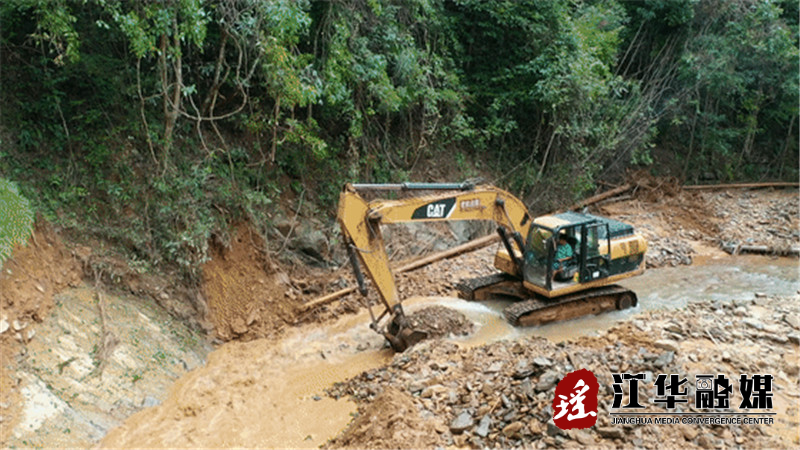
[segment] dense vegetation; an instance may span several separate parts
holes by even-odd
[[[702,0],[621,1],[539,0],[171,0],[153,1],[81,0],[5,0],[0,7],[2,26],[2,108],[0,174],[17,182],[39,210],[62,225],[116,242],[144,267],[174,262],[191,278],[207,255],[209,238],[231,221],[246,217],[268,236],[275,203],[282,193],[293,191],[311,212],[330,213],[342,182],[420,180],[441,175],[486,176],[541,208],[587,194],[599,180],[620,177],[631,164],[690,182],[756,179],[798,179],[798,10],[796,1]]]

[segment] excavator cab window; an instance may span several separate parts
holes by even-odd
[[[545,287],[550,276],[548,260],[552,260],[552,253],[553,233],[550,229],[534,224],[530,228],[526,245],[524,258],[523,273],[524,279],[530,283],[540,286]]]
[[[604,278],[609,275],[610,247],[610,236],[607,223],[597,223],[584,226],[583,233],[586,237],[581,250],[584,256],[581,260],[580,281],[587,282],[595,279]]]

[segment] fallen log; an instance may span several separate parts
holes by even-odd
[[[788,188],[792,187],[796,188],[800,187],[800,183],[796,182],[765,182],[761,183],[741,183],[729,184],[707,185],[693,185],[683,186],[682,189],[687,190],[706,190],[729,189],[741,189],[770,188]]]
[[[493,234],[480,238],[476,239],[452,248],[405,264],[399,267],[391,269],[393,273],[402,273],[411,271],[440,260],[449,258],[485,247],[499,241],[499,235]],[[358,287],[352,286],[332,293],[316,299],[300,306],[300,311],[305,312],[317,307],[328,303],[356,291]]]
[[[586,206],[588,206],[606,199],[626,192],[632,188],[633,186],[629,184],[625,184],[616,188],[588,198],[574,204],[567,209],[567,211],[576,210]]]
[[[783,247],[777,247],[762,245],[730,244],[722,245],[722,249],[726,252],[732,255],[737,255],[743,253],[763,254],[767,255],[788,256],[800,256],[800,247],[795,246]]]

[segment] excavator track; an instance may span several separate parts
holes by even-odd
[[[515,326],[535,326],[557,321],[567,320],[581,316],[597,314],[607,311],[634,307],[637,303],[636,293],[618,285],[609,285],[551,299],[541,297],[525,289],[519,280],[505,274],[497,274],[463,281],[456,285],[462,298],[469,300],[485,300],[494,297],[514,297],[522,300],[513,303],[504,309],[504,314],[508,322]]]

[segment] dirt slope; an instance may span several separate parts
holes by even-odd
[[[13,368],[22,343],[35,339],[35,332],[30,324],[41,322],[54,305],[53,295],[69,285],[75,286],[81,279],[81,267],[50,226],[39,221],[27,246],[19,246],[14,249],[12,258],[5,262],[0,273],[0,342],[0,422],[0,445],[5,445],[12,429],[20,421],[21,401],[19,395],[18,380],[13,377]]]

